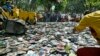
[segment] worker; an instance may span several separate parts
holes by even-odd
[[[100,10],[96,11],[90,13],[89,11],[86,11],[85,16],[84,15],[83,19],[81,19],[78,25],[74,27],[74,33],[75,31],[80,32],[86,28],[86,27],[90,27],[89,28],[94,38],[97,40],[98,44],[100,44],[100,11],[98,11]]]

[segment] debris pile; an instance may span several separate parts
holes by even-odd
[[[79,49],[77,48],[88,47],[100,47],[97,43],[96,41],[91,34],[88,28],[82,32],[80,33],[75,34],[73,33],[72,32],[73,27],[78,23],[72,22],[51,22],[53,23],[48,22],[44,23],[45,22],[38,22],[37,24],[33,26],[34,25],[31,25],[27,26],[28,29],[26,33],[24,34],[26,35],[18,36],[0,36],[0,56],[76,56],[75,52]]]

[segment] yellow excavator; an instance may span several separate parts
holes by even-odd
[[[26,30],[27,29],[25,25],[26,24],[25,21],[26,22],[30,24],[34,24],[36,22],[37,18],[41,17],[39,15],[39,14],[34,13],[36,12],[28,12],[23,10],[17,9],[19,8],[15,8],[11,11],[14,11],[11,13],[7,11],[5,11],[1,6],[0,9],[1,12],[0,13],[0,18],[3,23],[3,26],[2,23],[0,23],[1,27],[0,28],[3,28],[0,30],[4,29],[7,34],[9,33],[10,34],[17,34],[15,35],[19,34],[17,35],[21,34],[25,34]],[[22,20],[22,21],[21,22],[21,20]],[[25,22],[23,22],[23,21],[24,21]]]
[[[12,9],[12,13],[11,13],[7,11],[5,11],[2,9],[3,10],[2,15],[6,17],[7,17],[8,20],[12,20],[18,18],[16,19],[20,19],[24,20],[24,21],[29,23],[32,24],[38,20],[38,19],[42,17],[42,16],[43,15],[39,16],[40,14],[35,13],[37,12],[30,12],[19,9],[16,7]]]
[[[4,5],[2,5],[1,9],[2,9],[2,15],[7,18],[8,20],[12,20],[17,18],[17,19],[21,19],[30,24],[34,24],[37,20],[40,20],[43,17],[42,14],[38,14],[39,13],[33,12],[33,11],[27,11],[17,8],[18,7],[11,4],[11,2],[12,0],[2,0],[4,4],[4,2],[6,3]],[[11,6],[9,7],[9,6]],[[12,7],[10,8],[10,7]],[[7,4],[7,5],[6,4]]]
[[[27,11],[17,8],[17,6],[12,6],[12,7],[9,11],[8,8],[6,6],[2,7],[1,5],[0,8],[0,21],[4,22],[3,23],[3,26],[1,22],[0,23],[0,28],[2,28],[1,31],[3,29],[6,33],[15,34],[19,34],[17,35],[21,34],[25,34],[26,30],[26,28],[25,24],[22,24],[25,22],[29,24],[33,24],[37,22],[36,21],[41,19],[42,17],[42,15],[35,12]],[[21,22],[21,20],[22,20],[22,21]],[[23,21],[24,21],[24,22],[23,23]]]

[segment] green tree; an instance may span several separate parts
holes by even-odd
[[[11,0],[13,1],[13,5],[14,4],[21,8],[25,10],[32,11],[36,11],[39,6],[43,7],[42,8],[50,10],[52,6],[55,6],[55,10],[65,12],[73,12],[82,13],[86,10],[93,10],[93,8],[96,9],[100,9],[100,0]],[[45,11],[45,10],[44,9],[44,11]]]

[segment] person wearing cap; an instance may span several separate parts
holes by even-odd
[[[91,13],[88,11],[87,10],[84,14],[86,15],[82,18],[84,19],[81,19],[78,25],[74,27],[74,30],[72,31],[77,32],[75,31],[80,32],[83,30],[87,27],[89,27],[90,30],[94,38],[97,40],[98,44],[100,44],[100,11],[99,10],[97,11],[91,12]]]

